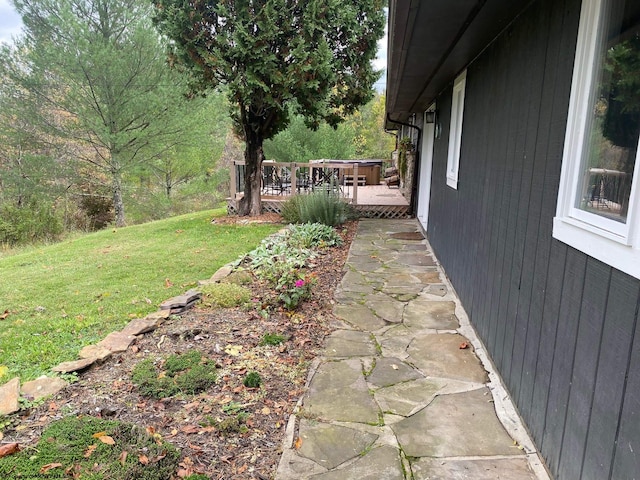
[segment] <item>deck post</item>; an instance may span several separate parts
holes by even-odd
[[[233,203],[235,207],[236,195],[236,163],[235,159],[232,163],[230,170],[230,188],[231,198],[233,202]]]
[[[295,195],[296,194],[297,184],[297,172],[298,168],[297,163],[293,162],[292,164],[291,162],[291,196]]]
[[[355,206],[356,205],[358,204],[357,199],[358,183],[358,163],[354,163],[353,166],[353,195],[352,202]]]

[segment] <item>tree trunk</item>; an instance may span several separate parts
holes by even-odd
[[[123,199],[122,194],[122,181],[121,176],[119,171],[112,171],[112,185],[113,201],[115,213],[115,223],[117,227],[123,227],[126,225],[125,220],[125,215]]]
[[[262,163],[264,158],[263,149],[263,139],[260,133],[245,128],[245,153],[244,196],[240,201],[238,207],[238,213],[240,216],[255,215],[260,215],[262,211],[261,198],[261,189]]]

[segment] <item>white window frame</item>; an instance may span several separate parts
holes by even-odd
[[[457,189],[462,135],[464,104],[467,71],[465,70],[455,79],[453,89],[450,126],[446,180],[446,184],[453,189]]]
[[[553,225],[553,237],[640,280],[640,159],[636,157],[626,224],[579,209],[575,205],[579,187],[581,183],[582,154],[585,147],[585,137],[588,119],[591,114],[589,110],[590,96],[594,82],[594,71],[597,61],[599,38],[603,29],[601,25],[603,7],[605,0],[583,0],[574,67],[557,207]]]

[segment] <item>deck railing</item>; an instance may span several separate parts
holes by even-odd
[[[309,163],[285,163],[264,161],[262,165],[261,184],[261,193],[262,197],[280,198],[320,191],[334,193],[354,205],[358,205],[358,188],[370,184],[377,184],[380,180],[380,168],[368,169],[362,166],[357,162],[349,163],[326,160]],[[231,199],[239,199],[244,193],[244,161],[235,161],[231,173]]]

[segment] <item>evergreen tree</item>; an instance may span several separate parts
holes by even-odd
[[[64,140],[67,147],[73,146],[75,157],[89,164],[110,181],[117,226],[124,225],[123,178],[127,171],[152,161],[181,142],[189,127],[185,94],[187,85],[184,76],[166,66],[166,45],[153,27],[150,14],[152,7],[143,0],[14,0],[15,5],[23,20],[25,33],[13,47],[4,46],[0,60],[3,77],[12,82],[14,89],[23,95],[24,115],[39,128],[41,135]]]
[[[379,76],[372,66],[377,40],[382,37],[384,24],[383,0],[156,0],[156,24],[173,42],[171,61],[192,70],[196,79],[191,86],[196,93],[221,84],[226,84],[236,128],[245,141],[245,193],[238,209],[241,215],[260,213],[261,166],[264,140],[271,138],[288,126],[290,110],[303,115],[308,126],[316,129],[324,119],[331,126],[337,126],[344,117],[372,98],[372,86]]]

